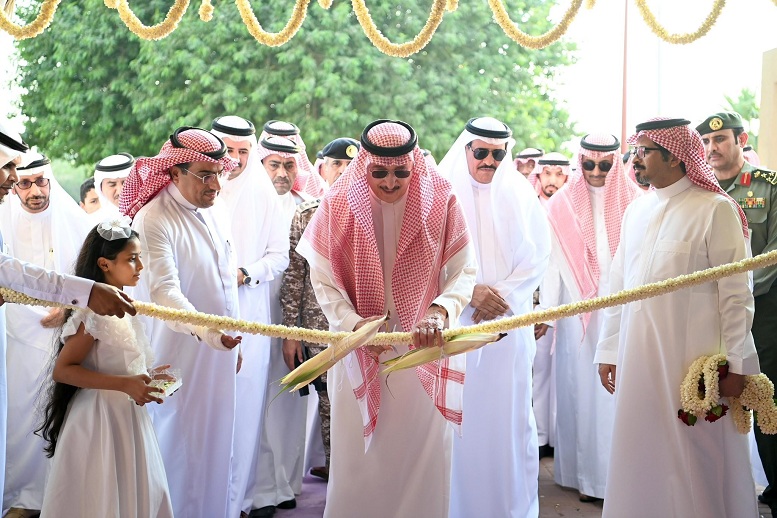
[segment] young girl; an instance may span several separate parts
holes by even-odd
[[[155,388],[148,385],[152,378],[169,365],[150,370],[152,353],[140,321],[130,316],[123,318],[98,316],[87,310],[76,310],[70,314],[62,329],[58,355],[53,370],[53,382],[45,410],[45,420],[39,431],[48,444],[45,452],[53,458],[41,513],[42,517],[168,518],[173,516],[164,467],[150,418],[143,405],[151,402],[162,403]],[[136,285],[142,268],[138,235],[129,228],[129,219],[96,225],[87,236],[76,263],[75,275],[123,288]]]

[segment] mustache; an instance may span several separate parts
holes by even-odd
[[[290,183],[289,179],[287,178],[277,178],[273,180],[273,183],[279,183],[286,184]]]

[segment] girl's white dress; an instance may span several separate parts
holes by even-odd
[[[152,424],[146,408],[135,404],[125,393],[111,390],[79,389],[71,401],[58,441],[46,487],[41,516],[62,518],[91,516],[105,518],[164,518],[173,516],[165,470]],[[75,334],[81,323],[85,324],[85,331],[96,340],[93,347],[82,363],[85,368],[107,374],[130,375],[145,373],[151,367],[152,351],[138,318],[127,316],[123,318],[98,316],[87,310],[77,310],[63,326],[62,340]]]

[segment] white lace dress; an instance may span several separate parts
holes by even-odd
[[[165,518],[173,516],[165,470],[152,424],[146,408],[135,404],[124,392],[81,388],[73,397],[60,434],[47,483],[41,516],[62,518],[91,516],[105,518]],[[93,347],[82,363],[85,368],[107,374],[121,375],[145,373],[151,367],[152,353],[141,324],[137,318],[128,316],[124,318],[97,316],[86,310],[75,311],[63,328],[62,340],[74,334],[83,322],[86,332],[96,339]]]

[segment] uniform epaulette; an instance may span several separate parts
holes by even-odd
[[[301,213],[306,211],[312,208],[317,208],[320,204],[321,203],[321,199],[314,199],[316,200],[312,200],[301,203],[297,208],[297,210]]]
[[[763,180],[773,185],[777,185],[777,172],[765,169],[755,169],[753,172],[753,177],[759,179]]]

